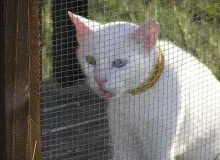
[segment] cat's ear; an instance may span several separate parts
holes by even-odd
[[[158,38],[158,35],[160,31],[160,26],[158,22],[154,21],[149,21],[151,22],[146,22],[145,24],[141,26],[131,34],[131,37],[136,40],[140,42],[144,42],[145,49],[147,53],[150,53],[151,50],[154,45],[156,45],[156,42]]]
[[[77,40],[80,42],[82,42],[85,36],[86,36],[93,32],[94,26],[98,25],[97,23],[82,17],[74,14],[72,12],[68,11],[68,16],[69,14],[70,19],[75,25],[77,33]]]

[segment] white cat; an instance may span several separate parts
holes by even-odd
[[[70,19],[75,24],[77,31],[77,36],[80,46],[77,53],[78,58],[84,72],[87,76],[88,83],[93,90],[101,96],[109,100],[108,114],[113,151],[113,157],[117,160],[129,160],[133,159],[140,160],[181,160],[185,159],[190,160],[212,160],[220,151],[220,84],[212,74],[209,69],[192,56],[176,46],[170,43],[157,40],[160,27],[156,21],[147,22],[141,26],[125,22],[115,22],[102,25],[98,23],[73,14],[69,12]],[[131,90],[140,87],[133,96]],[[143,84],[149,83],[149,86]]]

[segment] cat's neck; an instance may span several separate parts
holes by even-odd
[[[139,85],[138,87],[130,90],[127,92],[133,95],[135,95],[145,91],[155,85],[158,80],[159,82],[159,79],[162,73],[163,73],[164,67],[164,55],[160,49],[159,50],[159,57],[157,59],[156,65],[155,65],[153,73],[148,77],[150,78],[146,78],[147,80]]]
[[[145,68],[149,67],[150,68],[148,72],[144,78],[145,81],[149,79],[152,75],[156,66],[158,65],[159,53],[159,46],[157,45],[155,45],[151,51],[150,53],[149,60],[150,58],[149,64],[150,65]],[[147,63],[146,65],[148,65]]]
[[[137,84],[137,87],[143,83],[149,80],[152,76],[154,72],[155,68],[158,64],[159,54],[159,49],[158,45],[155,45],[152,49],[149,55],[148,61],[143,64],[140,64],[145,66],[141,67],[141,68],[140,72],[143,73],[138,76],[140,76],[140,80]]]
[[[148,83],[150,79],[151,79],[155,76],[157,76],[153,74],[155,74],[155,68],[158,67],[158,61],[160,57],[160,50],[158,45],[156,45],[151,51],[149,57],[150,57],[148,63],[143,64],[148,66],[142,67],[141,73],[143,73],[139,75],[140,77],[140,81],[137,82],[136,87],[132,88],[131,89],[131,90],[126,91],[126,95],[128,93],[132,96],[138,97],[138,95],[140,95],[144,94],[145,91],[141,92],[138,92],[138,93],[134,95],[133,93],[133,95],[128,92],[132,90],[133,90],[139,87],[144,84]],[[146,87],[146,91],[148,90],[152,90],[153,87],[154,89],[154,85],[157,85],[160,78],[159,77],[156,81],[151,87],[147,88]],[[145,69],[148,68],[148,70]],[[163,73],[163,70],[162,71]]]

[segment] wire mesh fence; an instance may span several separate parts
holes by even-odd
[[[41,97],[42,159],[78,159],[82,160],[93,159],[141,159],[145,160],[168,159],[183,159],[198,160],[216,159],[220,150],[220,43],[220,32],[219,28],[220,20],[220,2],[209,0],[196,1],[184,0],[94,0],[88,1],[84,0],[42,0],[41,5],[42,75],[43,79]]]

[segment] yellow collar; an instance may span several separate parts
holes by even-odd
[[[158,64],[156,66],[152,75],[152,77],[151,77],[145,82],[138,87],[134,89],[128,90],[128,93],[134,95],[138,94],[145,91],[154,85],[159,79],[164,69],[164,55],[160,49],[159,48],[159,53]]]

